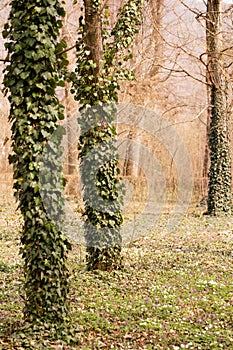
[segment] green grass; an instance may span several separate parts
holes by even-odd
[[[28,339],[24,346],[20,345],[24,336],[22,328],[22,272],[20,258],[18,254],[20,221],[19,215],[13,212],[12,207],[1,207],[0,252],[0,349],[84,349],[169,349],[173,350],[184,349],[233,349],[233,237],[232,233],[233,218],[185,217],[173,232],[167,232],[166,228],[167,216],[161,217],[152,231],[123,250],[125,270],[120,272],[110,274],[102,272],[89,273],[85,269],[85,253],[83,248],[74,245],[69,261],[71,273],[71,290],[70,295],[73,326],[75,330],[76,344],[68,346],[58,342],[46,341],[46,334],[42,340]]]

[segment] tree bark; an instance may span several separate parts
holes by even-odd
[[[95,1],[91,0],[84,0],[85,10],[85,19],[86,37],[85,42],[87,47],[90,51],[90,56],[94,63],[95,63],[95,67],[93,69],[93,75],[96,82],[97,82],[101,71],[101,63],[103,55],[103,47],[101,21],[100,13],[98,7],[95,7]]]
[[[67,132],[67,142],[68,142],[67,146],[68,150],[67,159],[67,165],[64,170],[67,175],[77,174],[77,155],[73,148],[72,148],[75,125],[72,125],[71,125],[70,121],[74,123],[76,122],[72,120],[73,113],[76,109],[74,98],[70,91],[71,84],[65,81],[65,94],[64,99],[62,102],[65,108],[65,117],[67,121],[66,134]],[[64,24],[62,28],[62,39],[66,40],[67,47],[71,47],[73,44],[70,37],[68,28],[68,24],[69,10],[68,1],[66,0],[64,7],[66,12],[64,20]],[[72,51],[67,51],[67,57],[69,62],[68,69],[71,70],[71,62],[74,62],[75,57]]]
[[[163,41],[161,37],[160,33],[162,29],[163,11],[164,7],[164,0],[150,0],[148,4],[150,8],[151,14],[153,17],[154,21],[153,26],[152,39],[154,47],[154,57],[151,68],[150,69],[150,75],[152,78],[157,75],[160,68],[159,63],[161,66],[161,61],[163,58]]]

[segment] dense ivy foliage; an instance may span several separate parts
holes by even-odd
[[[223,109],[225,96],[223,88],[219,88],[215,86],[211,86],[211,93],[212,115],[211,117],[209,136],[210,158],[209,183],[208,200],[208,213],[212,215],[226,214],[230,215],[231,213],[232,200],[231,187],[231,157],[230,146],[229,123],[229,116],[227,111]]]
[[[58,133],[58,137],[54,143],[49,145],[48,141],[52,133],[57,129],[60,119],[63,119],[63,108],[55,95],[55,90],[59,82],[58,70],[66,65],[65,57],[61,55],[57,57],[56,53],[61,51],[65,44],[64,42],[59,44],[57,40],[62,23],[59,19],[65,14],[58,0],[28,0],[22,1],[12,0],[9,20],[5,27],[3,34],[7,41],[5,45],[10,59],[10,64],[6,67],[4,82],[6,91],[9,95],[10,109],[9,119],[12,126],[12,153],[9,160],[14,170],[14,189],[24,221],[21,237],[21,252],[24,260],[25,286],[24,314],[26,321],[34,325],[46,325],[51,329],[56,329],[63,325],[67,317],[69,308],[67,300],[68,286],[68,271],[66,265],[67,254],[70,249],[70,244],[53,221],[49,217],[41,196],[41,185],[39,179],[39,172],[42,165],[39,159],[46,147],[50,147],[49,157],[45,160],[50,170],[45,175],[45,182],[54,186],[52,210],[59,216],[62,212],[61,186],[62,180],[61,175],[53,176],[53,169],[57,169],[56,174],[60,174],[61,168],[56,160],[62,133]]]
[[[81,117],[79,121],[81,129],[81,134],[79,142],[79,156],[81,160],[81,176],[84,187],[85,217],[85,233],[87,248],[87,261],[88,269],[100,269],[110,271],[121,267],[121,246],[122,240],[120,232],[122,221],[121,207],[123,199],[123,187],[119,179],[118,159],[117,150],[115,146],[116,130],[114,123],[116,115],[116,108],[114,104],[118,99],[119,83],[121,79],[130,79],[134,76],[128,69],[122,68],[124,62],[132,57],[131,50],[134,37],[141,22],[142,0],[127,0],[119,11],[117,20],[114,28],[109,29],[108,14],[108,6],[101,10],[103,6],[100,1],[93,0],[88,3],[91,7],[85,9],[85,23],[79,26],[79,34],[82,44],[77,46],[77,63],[76,74],[72,77],[73,83],[73,91],[75,98],[81,105]],[[95,38],[95,33],[88,39],[89,30],[88,23],[89,18],[95,19],[96,31],[100,27],[101,35]],[[93,52],[92,47],[99,48],[99,58]]]

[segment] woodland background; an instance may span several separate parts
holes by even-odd
[[[144,7],[144,21],[137,35],[133,51],[133,57],[127,64],[135,72],[136,80],[122,83],[119,101],[143,106],[148,110],[152,110],[169,121],[183,140],[187,147],[191,158],[194,180],[194,203],[201,199],[207,194],[208,150],[206,132],[208,120],[208,108],[206,80],[206,56],[205,21],[201,14],[205,12],[205,5],[203,1],[181,0],[149,0]],[[130,161],[130,152],[135,152],[131,147],[130,139],[135,140],[144,145],[154,156],[162,167],[166,181],[167,196],[170,200],[176,195],[178,177],[173,155],[169,154],[164,146],[158,140],[152,139],[131,126],[118,132],[130,140],[120,167],[122,175],[130,181],[134,187],[134,199],[139,202],[143,200],[143,195],[145,191],[146,175]],[[9,104],[1,89],[0,94],[1,109],[0,114],[0,194],[3,195],[11,191],[12,181],[12,169],[8,162],[8,155],[10,151],[10,127],[8,120]],[[75,50],[74,46],[77,39],[77,30],[83,6],[81,1],[65,0],[66,15],[61,36],[67,43],[67,48],[72,48],[66,52],[70,63],[69,70],[75,70]],[[224,5],[224,34],[224,47],[230,47],[231,49],[226,51],[225,59],[228,66],[228,79],[232,82],[233,76],[232,55],[232,20],[233,6],[227,1]],[[68,180],[66,194],[80,195],[79,179],[77,167],[77,157],[76,144],[74,144],[64,167],[64,172]],[[64,88],[59,88],[58,93],[65,107],[66,118],[73,116],[77,111],[79,106],[73,99],[68,82]],[[9,14],[9,1],[1,1],[0,10],[0,30],[1,32]],[[114,23],[118,9],[121,4],[121,0],[110,0],[108,14],[110,23]],[[4,60],[6,53],[4,49],[4,39],[0,37],[0,66],[1,84],[3,78]],[[68,140],[73,126],[68,124],[67,132]],[[229,99],[232,109],[232,90]]]

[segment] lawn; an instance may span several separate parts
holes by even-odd
[[[19,234],[21,222],[19,215],[10,203],[0,206],[0,349],[116,349],[169,349],[173,350],[184,349],[233,349],[233,218],[213,218],[190,215],[182,219],[179,226],[171,233],[166,230],[167,215],[161,216],[152,230],[123,250],[125,270],[112,273],[97,272],[93,273],[85,271],[85,251],[81,246],[74,245],[69,261],[71,276],[71,287],[70,296],[73,328],[75,329],[75,343],[68,345],[46,339],[46,333],[41,338],[24,335],[22,316],[22,271],[19,250]]]

